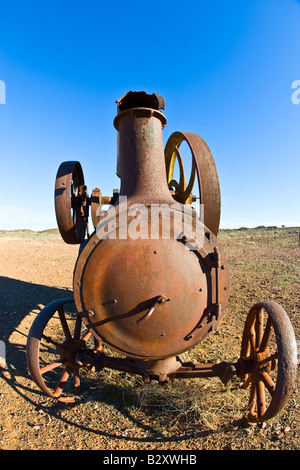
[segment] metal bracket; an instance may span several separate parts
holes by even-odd
[[[215,331],[219,317],[221,316],[221,305],[219,302],[219,278],[220,258],[220,254],[217,248],[218,247],[214,247],[214,252],[212,255],[213,259],[215,263],[215,298],[216,302],[213,306],[213,311],[211,312],[212,316],[212,331]]]
[[[215,303],[209,306],[206,313],[201,318],[198,323],[190,333],[184,338],[186,341],[191,340],[194,336],[195,331],[203,327],[202,323],[204,318],[208,318],[208,322],[212,323],[211,331],[215,331],[217,326],[218,321],[221,315],[221,305],[219,302],[219,278],[220,258],[220,254],[217,248],[218,247],[214,247],[214,251],[210,254],[206,252],[202,246],[201,249],[197,250],[200,254],[202,259],[207,263],[210,267],[215,269]],[[183,242],[191,242],[191,239],[187,239],[187,237],[183,237]],[[205,259],[203,256],[204,252],[206,254]],[[207,261],[208,258],[210,260],[209,265]]]

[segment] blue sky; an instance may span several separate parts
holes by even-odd
[[[164,143],[174,131],[196,132],[203,138],[211,149],[217,166],[221,188],[221,228],[264,225],[300,225],[299,189],[300,171],[300,104],[292,103],[292,83],[300,78],[300,2],[295,0],[193,1],[114,2],[92,1],[16,1],[1,1],[0,54],[0,79],[5,85],[5,104],[0,104],[0,149],[2,188],[0,207],[0,229],[26,229],[39,230],[56,227],[54,207],[54,183],[58,166],[64,160],[77,160],[81,162],[89,191],[98,186],[106,196],[121,184],[116,176],[117,138],[113,122],[116,112],[116,100],[130,90],[160,93],[165,98],[167,125],[163,131]]]

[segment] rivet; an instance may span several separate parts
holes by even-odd
[[[106,301],[102,303],[102,305],[106,305],[115,304],[118,302],[117,299],[113,299]]]

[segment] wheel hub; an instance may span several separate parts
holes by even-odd
[[[71,339],[66,339],[62,344],[58,346],[58,352],[60,355],[65,364],[69,366],[73,369],[77,368],[79,365],[76,359],[77,354],[78,355],[79,351],[86,350],[86,344],[84,340],[69,338]]]

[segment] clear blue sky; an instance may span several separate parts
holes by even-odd
[[[264,225],[300,225],[299,183],[300,177],[300,106],[292,103],[292,82],[300,79],[300,2],[295,0],[159,1],[146,2],[136,1],[17,1],[1,1],[0,52],[0,79],[5,83],[6,103],[0,105],[0,149],[2,186],[0,208],[0,229],[25,229],[40,230],[56,227],[53,198],[56,170],[63,160],[80,160],[89,190],[99,186],[103,194],[111,195],[114,188],[119,188],[119,181],[116,175],[117,141],[113,120],[116,113],[116,100],[130,90],[156,92],[165,97],[167,124],[163,132],[164,142],[175,131],[197,132],[207,142],[215,159],[220,179],[222,202],[221,224],[223,228]]]

